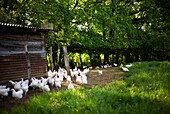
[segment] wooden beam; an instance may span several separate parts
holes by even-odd
[[[41,41],[42,46],[42,50],[45,51],[45,39],[44,35],[46,34],[42,33],[41,32],[41,36],[42,42]]]
[[[41,41],[6,41],[0,40],[1,45],[5,45],[9,46],[14,45],[29,45],[27,46],[34,45],[32,46],[36,45],[40,45],[41,47],[42,43]]]
[[[28,47],[29,46],[25,45],[25,52],[27,64],[27,68],[28,78],[29,80],[31,76],[31,67],[30,58],[28,52]]]
[[[53,72],[54,68],[53,59],[53,55],[52,46],[50,48],[50,57],[51,69]]]
[[[0,55],[4,55],[17,54],[25,54],[25,51],[0,51]],[[46,54],[46,52],[44,51],[26,51],[30,54]]]
[[[69,75],[70,75],[70,69],[68,57],[67,52],[67,46],[63,46],[64,58],[65,66]]]

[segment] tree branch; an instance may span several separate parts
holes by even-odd
[[[73,8],[74,10],[78,4],[78,0],[76,0],[76,2]]]

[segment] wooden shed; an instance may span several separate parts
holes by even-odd
[[[38,28],[26,26],[17,25],[13,24],[7,24],[1,23],[0,26],[0,82],[5,82],[11,80],[19,80],[22,78],[26,79],[30,79],[32,77],[37,77],[46,76],[47,74],[47,63],[46,59],[45,42],[45,35],[48,31],[48,28]]]

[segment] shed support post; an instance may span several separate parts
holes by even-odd
[[[68,59],[67,50],[67,46],[63,46],[64,57],[64,61],[65,65],[68,75],[70,75],[70,68]]]
[[[42,51],[45,51],[45,39],[44,35],[46,34],[42,33],[41,32],[42,44]]]
[[[27,63],[27,67],[28,79],[30,79],[31,75],[31,66],[30,59],[28,51],[28,45],[24,45],[25,49],[26,59]]]
[[[50,48],[50,59],[51,69],[53,72],[54,68],[53,59],[53,55],[52,46]]]

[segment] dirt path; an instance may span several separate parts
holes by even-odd
[[[84,85],[84,87],[90,88],[96,85],[104,85],[108,83],[110,83],[114,80],[121,80],[123,76],[123,72],[122,72],[116,68],[108,68],[106,69],[102,69],[103,73],[103,75],[99,76],[98,71],[98,69],[91,70],[88,75],[88,84]]]
[[[74,84],[75,88],[77,88],[82,86],[86,88],[91,88],[97,85],[105,85],[112,82],[114,80],[122,80],[123,75],[124,73],[117,68],[113,67],[113,68],[100,69],[103,71],[103,75],[101,76],[99,76],[98,71],[98,69],[96,69],[90,70],[90,71],[87,76],[88,82],[88,84],[82,85],[75,82],[75,79],[73,79],[73,86]],[[11,108],[16,105],[22,105],[26,103],[29,99],[36,95],[39,95],[43,92],[41,91],[37,89],[38,90],[29,90],[29,91],[25,97],[19,100],[17,100],[11,97],[11,93],[10,92],[8,97],[0,98],[0,109],[7,109],[7,110]],[[51,88],[51,91],[57,91],[55,92],[62,90],[66,90],[68,85],[69,84],[65,81],[63,81],[62,86],[61,88]]]

